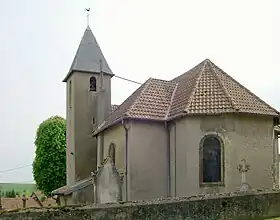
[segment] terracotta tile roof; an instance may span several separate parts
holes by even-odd
[[[213,114],[233,112],[251,113],[255,114],[272,115],[277,116],[279,113],[231,77],[209,60],[207,59],[184,74],[172,80],[174,82],[178,82],[179,85],[174,97],[169,115],[169,117],[184,113],[187,114]]]
[[[267,115],[272,115],[276,116],[280,114],[279,113],[276,109],[273,108],[261,99],[246,88],[231,77],[218,67],[215,64],[211,63],[213,67],[213,69],[216,73],[221,83],[221,86],[225,89],[225,93],[228,95],[231,100],[232,106],[239,112],[258,114]]]
[[[97,128],[97,132],[98,131],[102,130],[111,125],[125,118],[143,119],[156,120],[164,120],[167,118],[171,102],[172,95],[174,90],[177,84],[169,81],[150,78],[143,84],[115,110],[107,120]]]
[[[178,83],[178,85],[173,98],[169,113],[169,117],[175,116],[184,112],[187,106],[190,105],[191,101],[192,101],[191,98],[193,95],[197,80],[205,64],[202,62],[184,74],[170,81],[173,82]]]
[[[143,84],[111,114],[108,120],[98,127],[94,134],[96,134],[105,129],[113,124],[126,118],[143,119],[163,121],[169,121],[178,116],[184,115],[203,114],[203,115],[235,112],[277,116],[279,116],[279,112],[275,110],[227,74],[208,59],[202,62],[187,72],[177,77],[170,81],[155,79],[150,78]]]

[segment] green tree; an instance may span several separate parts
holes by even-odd
[[[10,194],[10,190],[6,190],[8,191],[5,191],[5,196],[6,198],[10,198],[11,192]]]
[[[16,193],[14,189],[9,190],[5,191],[5,197],[8,198],[15,198],[16,197]]]
[[[14,189],[12,189],[11,192],[11,197],[14,198],[16,197],[16,193]]]
[[[66,184],[66,123],[65,119],[59,116],[54,116],[42,122],[39,126],[37,130],[35,141],[36,149],[35,154],[35,158],[33,164],[33,175],[38,189],[42,191],[46,195],[50,195],[51,191],[62,186]]]

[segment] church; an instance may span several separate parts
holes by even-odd
[[[119,106],[111,104],[111,80],[114,76],[89,26],[85,31],[69,71],[63,81],[66,85],[67,133],[67,185],[53,191],[52,195],[57,195],[61,204],[67,205],[76,204],[105,203],[123,201],[148,200],[157,198],[191,196],[210,193],[271,188],[278,188],[279,171],[278,158],[279,112],[243,86],[210,60],[206,59],[184,73],[170,80],[165,80],[150,78],[145,82]]]

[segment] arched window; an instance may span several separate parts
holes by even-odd
[[[112,161],[113,165],[115,165],[116,155],[116,147],[114,143],[111,143],[109,146],[109,150],[108,154]]]
[[[201,183],[222,183],[223,181],[223,168],[222,170],[223,164],[222,145],[222,141],[218,136],[210,135],[206,135],[202,140],[200,146],[200,175]]]
[[[96,91],[96,78],[94,77],[90,77],[90,91]]]

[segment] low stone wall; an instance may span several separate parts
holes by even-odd
[[[280,216],[280,191],[261,191],[263,192],[239,193],[218,194],[197,196],[188,198],[179,198],[161,199],[150,201],[143,201],[120,204],[101,204],[93,206],[75,207],[63,207],[44,209],[31,209],[3,212],[0,215],[0,220],[86,220],[123,220],[127,219],[132,220],[144,220],[148,219],[157,220],[181,220],[185,219],[196,220],[201,220],[205,219],[209,220],[228,219],[239,220],[262,219]]]

